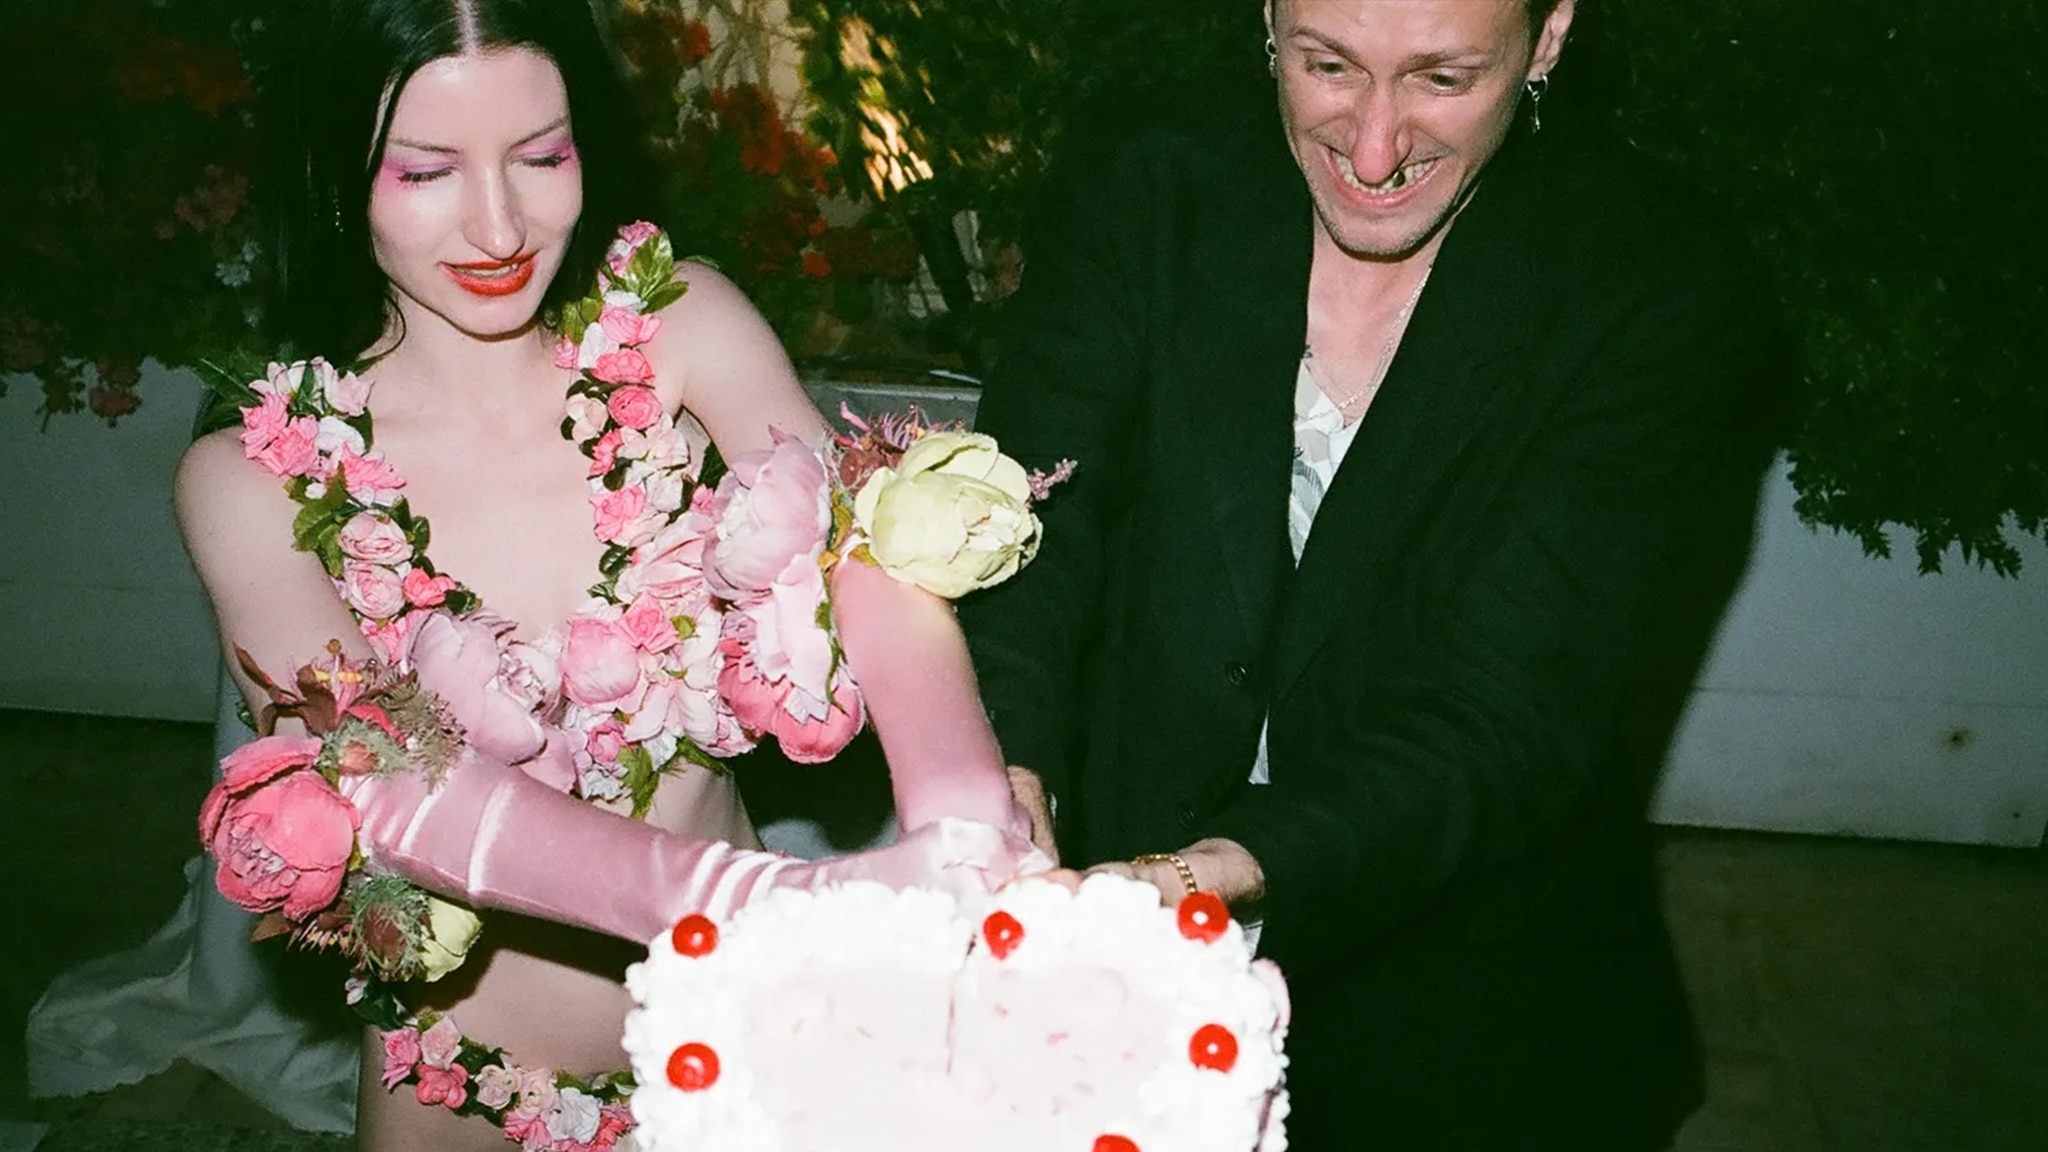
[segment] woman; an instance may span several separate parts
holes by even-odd
[[[358,366],[374,439],[413,513],[432,519],[431,570],[451,575],[511,626],[510,640],[545,647],[545,633],[584,611],[606,547],[592,529],[591,461],[561,431],[575,368],[559,366],[548,309],[587,294],[639,190],[620,86],[583,0],[316,0],[306,6],[297,50],[276,69],[281,92],[272,126],[281,159],[280,326],[297,354]],[[664,921],[713,899],[735,904],[770,885],[866,875],[897,883],[995,884],[1027,862],[1029,821],[1014,808],[947,605],[862,564],[841,564],[832,579],[841,640],[895,774],[904,839],[892,848],[811,869],[760,853],[731,776],[695,768],[663,776],[645,823],[581,802],[487,756],[470,756],[432,796],[413,780],[372,779],[351,793],[364,818],[358,840],[374,863],[468,902],[530,913],[488,922],[489,949],[448,981],[413,991],[414,1007],[447,1011],[469,1036],[512,1053],[522,1064],[592,1073],[622,1066],[618,1040],[628,1000],[617,980],[630,951],[586,928],[641,942]],[[280,680],[337,639],[351,655],[369,656],[362,598],[340,596],[320,558],[293,545],[300,504],[254,455],[249,427],[196,442],[178,474],[178,508],[190,550],[217,612],[224,644]],[[731,283],[709,268],[683,265],[686,289],[642,346],[651,388],[697,461],[712,443],[729,460],[793,437],[821,446],[827,433],[768,328]],[[378,1087],[382,1051],[370,1037],[357,1131],[364,1148],[496,1148],[497,1130]],[[1003,827],[964,835],[948,815]],[[253,705],[266,698],[245,672],[239,684]]]

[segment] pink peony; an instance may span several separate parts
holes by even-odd
[[[273,780],[231,790],[226,780],[216,785],[202,806],[200,829],[202,842],[217,861],[216,883],[223,896],[240,907],[258,913],[281,909],[288,920],[303,920],[335,903],[354,847],[359,818],[356,809],[319,774],[300,768]],[[249,771],[276,771],[274,765]]]
[[[830,703],[819,717],[806,720],[792,715],[785,705],[793,690],[788,680],[770,681],[762,675],[739,641],[727,639],[719,645],[728,657],[718,682],[719,692],[744,726],[776,737],[785,755],[796,763],[822,763],[832,758],[859,732],[864,722],[864,706],[850,679],[842,675],[833,681]]]
[[[447,592],[455,588],[458,582],[445,575],[431,575],[422,569],[415,568],[407,572],[401,584],[405,600],[416,608],[429,608],[438,606],[445,602]]]
[[[418,1070],[418,1082],[415,1087],[416,1100],[425,1105],[443,1104],[451,1110],[461,1107],[468,1099],[467,1084],[468,1070],[457,1064],[444,1067],[421,1065]]]
[[[607,401],[607,411],[620,425],[637,430],[644,430],[654,425],[666,410],[652,388],[636,384],[619,388],[611,393]]]
[[[621,346],[633,346],[647,343],[653,339],[664,324],[658,316],[634,312],[626,308],[614,305],[604,307],[598,320],[605,332]]]
[[[377,512],[363,512],[355,515],[344,524],[337,537],[337,543],[344,556],[371,564],[393,566],[412,557],[413,547],[403,530],[389,517]]]
[[[642,514],[647,508],[647,493],[637,485],[629,485],[618,490],[593,493],[590,498],[594,513],[596,534],[599,539],[611,543],[645,543],[632,540],[632,535],[643,527]],[[649,531],[647,536],[651,539],[653,532]]]
[[[275,439],[289,421],[287,396],[270,392],[255,406],[242,408],[243,429],[239,436],[246,454],[252,457]]]
[[[621,349],[599,355],[590,370],[595,378],[606,383],[621,384],[645,384],[655,377],[652,365],[645,355],[635,349]]]
[[[829,492],[824,464],[815,451],[798,439],[784,438],[772,449],[744,454],[733,461],[731,471],[718,487],[712,510],[716,518],[716,535],[705,549],[704,572],[713,590],[735,601],[767,590],[795,563],[813,564],[823,548],[830,528]]]
[[[260,738],[238,748],[222,760],[222,787],[229,792],[239,794],[288,772],[311,766],[321,753],[322,743],[318,738],[273,735]]]
[[[397,616],[405,609],[406,603],[403,581],[394,568],[349,560],[344,562],[342,581],[343,597],[355,612],[367,619],[382,620]]]
[[[422,617],[411,650],[411,661],[421,686],[439,695],[457,721],[465,728],[470,743],[486,755],[516,765],[542,752],[547,732],[535,716],[534,700],[509,688],[504,679],[508,658],[505,638],[512,625],[483,612],[457,618],[444,611],[417,614]]]
[[[637,648],[618,620],[583,614],[571,619],[561,662],[566,693],[575,703],[592,708],[615,708],[631,698],[640,686],[641,672]]]
[[[420,1058],[421,1050],[418,1032],[411,1028],[402,1027],[394,1030],[379,1032],[383,1053],[382,1083],[387,1090],[395,1087],[411,1075]]]
[[[318,434],[318,423],[313,417],[299,417],[290,420],[259,450],[249,453],[250,457],[280,477],[295,477],[305,475],[311,471],[318,458],[315,442]]]

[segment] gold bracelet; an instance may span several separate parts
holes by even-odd
[[[1187,896],[1198,893],[1199,887],[1191,869],[1182,857],[1174,853],[1146,853],[1134,857],[1131,862],[1135,865],[1163,863],[1170,864],[1177,873],[1185,888]]]

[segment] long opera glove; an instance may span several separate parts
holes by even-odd
[[[1029,836],[1029,819],[1014,802],[1001,749],[981,704],[969,652],[949,602],[917,586],[896,580],[872,564],[850,559],[832,568],[833,625],[888,763],[898,823],[908,833],[943,817],[957,817],[993,825],[1018,836]]]
[[[719,921],[775,887],[810,889],[845,880],[875,880],[893,887],[935,886],[961,893],[989,892],[1021,871],[1044,866],[1028,842],[987,825],[947,819],[933,823],[885,848],[813,863],[715,841],[688,839],[597,808],[546,786],[505,763],[466,750],[439,787],[430,791],[417,772],[343,778],[342,788],[361,814],[357,843],[372,873],[393,873],[469,905],[522,913],[639,942],[650,940],[686,914],[701,913]]]

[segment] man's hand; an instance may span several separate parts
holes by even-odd
[[[1030,769],[1010,764],[1007,769],[1009,782],[1015,803],[1028,818],[1030,827],[1029,834],[1032,843],[1056,864],[1059,860],[1048,796],[1039,777]]]
[[[1257,904],[1264,896],[1264,875],[1256,860],[1240,845],[1230,839],[1212,838],[1190,845],[1177,853],[1193,875],[1199,890],[1213,892],[1239,913]],[[1162,904],[1175,907],[1188,892],[1179,871],[1165,861],[1142,863],[1114,861],[1095,865],[1084,872],[1061,868],[1042,877],[1076,890],[1088,875],[1112,874],[1149,883],[1159,890]]]

